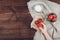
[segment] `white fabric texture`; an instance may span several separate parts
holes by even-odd
[[[60,4],[55,3],[47,0],[46,1],[42,1],[38,0],[34,1],[30,0],[32,1],[28,2],[28,8],[31,15],[33,19],[33,21],[31,23],[31,28],[37,29],[36,33],[35,31],[34,39],[32,40],[45,40],[45,38],[40,31],[39,31],[34,22],[40,18],[45,19],[46,19],[44,23],[45,23],[45,24],[48,29],[47,28],[49,35],[50,33],[51,38],[52,36],[53,35],[53,39],[56,40],[60,40]],[[38,13],[34,12],[31,8],[33,5],[34,4],[40,3],[40,1],[42,5],[43,4],[46,8],[42,11],[44,12]],[[57,21],[54,23],[53,24],[57,30],[57,33],[56,30],[54,28],[46,18],[49,13],[55,13],[57,16]],[[54,35],[53,33],[52,35],[53,31],[54,29]],[[45,6],[45,4],[46,4],[46,5]],[[43,13],[44,13],[44,14],[43,15]]]

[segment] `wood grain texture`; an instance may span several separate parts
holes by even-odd
[[[0,0],[0,40],[33,40],[33,35],[34,37],[35,30],[30,28],[30,24],[32,20],[31,14],[30,16],[27,6],[27,2],[30,0]],[[57,3],[59,3],[60,0],[56,0]],[[52,1],[54,0],[52,0],[50,0]],[[54,2],[55,2],[56,1],[54,1]],[[57,1],[58,1],[59,2],[57,2]]]
[[[30,0],[1,0],[0,2],[0,6],[26,6],[28,1]]]
[[[49,1],[55,2],[59,4],[60,4],[60,0],[51,0]]]
[[[30,24],[32,20],[32,19],[28,11],[28,10],[27,6],[14,6],[16,7],[8,6],[3,6],[5,7],[1,7],[0,12],[0,39],[2,40],[6,40],[4,39],[9,40],[25,40],[32,39],[34,35],[35,30],[34,32],[34,30],[30,28]]]

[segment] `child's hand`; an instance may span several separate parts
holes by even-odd
[[[47,29],[46,24],[45,26],[42,22],[43,26],[43,28],[41,27],[38,28],[40,29],[42,33],[46,33],[47,31]]]
[[[47,32],[47,28],[46,27],[43,23],[43,20],[41,19],[37,20],[36,19],[35,23],[37,26],[40,31],[41,29],[42,34],[43,33]]]
[[[31,28],[35,29],[35,30],[39,31],[39,30],[35,22],[40,19],[42,19],[42,17],[38,16],[36,16],[31,23]]]

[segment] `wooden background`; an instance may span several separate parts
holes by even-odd
[[[30,24],[32,20],[31,14],[30,16],[27,6],[27,2],[30,0],[0,0],[0,40],[33,40],[33,35],[34,37],[35,30],[30,28]],[[60,3],[60,0],[50,0],[57,3]]]

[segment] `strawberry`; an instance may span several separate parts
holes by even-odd
[[[39,29],[39,27],[43,28],[43,26],[42,21],[43,23],[42,19],[38,19],[40,20],[35,21],[35,23]]]
[[[56,14],[51,13],[51,14],[48,15],[48,20],[54,22],[58,19],[57,18]]]

